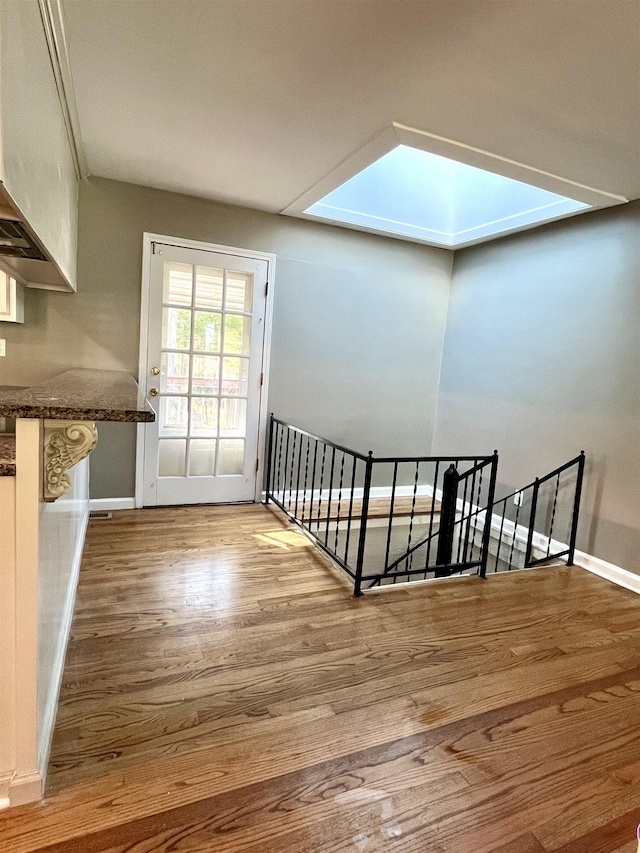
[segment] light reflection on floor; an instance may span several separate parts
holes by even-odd
[[[264,543],[278,547],[284,550],[291,550],[295,548],[304,548],[313,547],[313,543],[303,535],[296,530],[273,530],[265,533],[253,534],[253,538]]]

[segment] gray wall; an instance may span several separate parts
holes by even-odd
[[[586,486],[578,548],[640,574],[640,201],[623,207],[585,215],[507,239],[458,252],[455,257],[434,438],[434,452],[490,452],[496,447],[500,452],[500,481],[517,489],[585,449],[588,461]]]
[[[361,450],[373,449],[377,453],[427,453],[431,444],[452,260],[450,252],[103,179],[92,179],[80,185],[78,295],[31,291],[27,292],[25,327],[6,327],[7,355],[0,369],[0,384],[33,384],[71,367],[122,369],[137,375],[142,239],[143,231],[277,253],[269,408],[282,417]],[[91,497],[122,497],[134,495],[135,428],[121,423],[99,426],[99,444],[91,456]]]

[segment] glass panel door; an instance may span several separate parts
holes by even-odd
[[[255,487],[267,270],[267,261],[156,244],[151,263],[151,291],[149,303],[148,386],[158,421],[145,429],[145,505],[253,500]]]

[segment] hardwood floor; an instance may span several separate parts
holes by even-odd
[[[0,812],[0,849],[5,853],[242,853],[379,853],[636,853],[635,830],[640,820],[640,598],[577,568],[543,569],[494,577],[447,580],[413,589],[397,588],[354,599],[350,584],[282,517],[261,506],[165,509],[115,513],[112,521],[92,521],[88,534],[50,764],[47,798],[43,803]]]

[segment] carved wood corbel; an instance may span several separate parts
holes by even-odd
[[[66,473],[69,469],[88,456],[97,443],[97,432],[95,423],[57,420],[45,420],[44,425],[44,500],[51,503],[71,490],[71,482]]]

